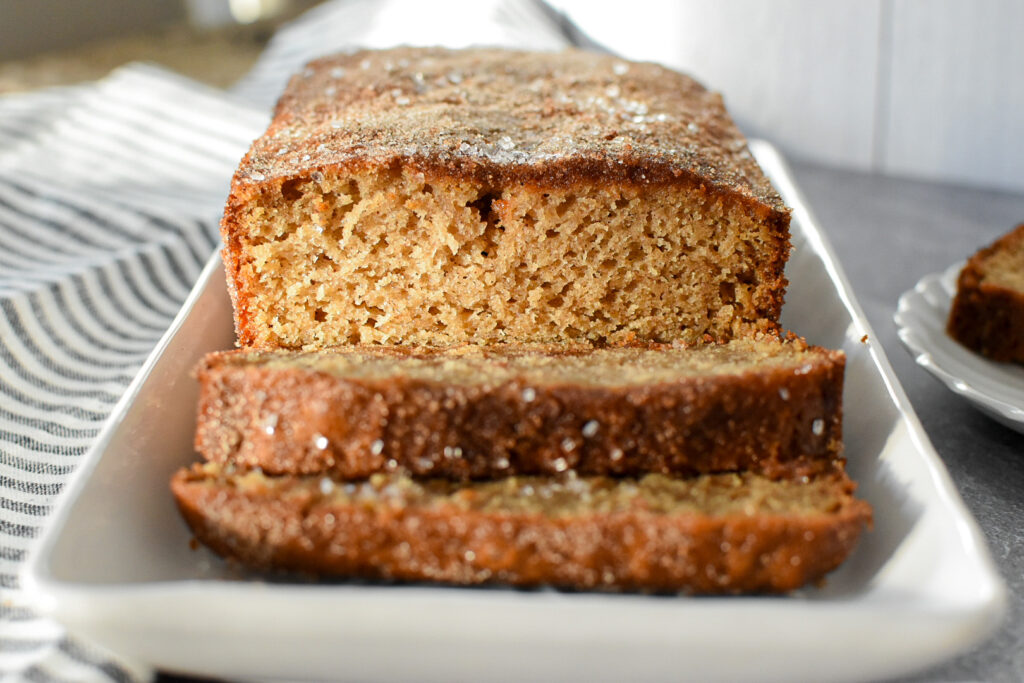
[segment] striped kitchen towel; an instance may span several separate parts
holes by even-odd
[[[130,381],[170,323],[218,241],[216,221],[233,167],[266,122],[266,113],[155,67],[135,65],[120,69],[95,85],[0,99],[0,680],[131,680],[147,678],[146,670],[130,668],[66,638],[58,625],[35,616],[18,591],[18,572],[30,543],[39,534],[56,497]]]
[[[357,45],[436,44],[455,47],[480,43],[548,49],[587,43],[574,27],[539,0],[489,0],[482,3],[338,0],[320,6],[278,32],[252,72],[228,93],[212,90],[154,66],[130,65],[93,84],[0,98],[0,681],[144,680],[152,675],[145,667],[122,662],[66,636],[60,626],[35,615],[19,590],[18,574],[30,545],[44,527],[55,500],[122,394],[170,323],[218,242],[217,221],[233,170],[249,143],[266,125],[269,109],[289,76],[311,58]]]

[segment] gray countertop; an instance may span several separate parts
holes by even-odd
[[[902,681],[1024,681],[1024,436],[989,419],[920,368],[898,340],[893,317],[900,294],[913,287],[922,276],[945,269],[1024,221],[1024,195],[883,177],[796,162],[791,164],[796,181],[833,245],[857,297],[932,442],[986,536],[994,558],[1010,592],[1010,608],[1001,630],[982,646],[947,663]]]

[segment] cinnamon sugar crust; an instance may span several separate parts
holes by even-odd
[[[727,114],[721,97],[685,75],[651,63],[637,63],[578,50],[550,53],[484,49],[399,48],[380,52],[363,51],[316,60],[293,78],[277,106],[273,123],[244,159],[235,178],[240,185],[304,174],[317,167],[361,169],[388,166],[397,161],[433,175],[469,178],[492,185],[526,184],[554,188],[581,182],[651,184],[689,180],[747,200],[764,217],[789,213],[750,153],[746,141]]]

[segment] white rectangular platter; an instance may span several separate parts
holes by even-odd
[[[336,583],[288,583],[244,575],[203,550],[193,550],[167,487],[172,471],[195,460],[192,445],[197,389],[190,372],[204,353],[233,346],[231,312],[218,256],[211,260],[178,318],[142,370],[76,474],[26,568],[23,581],[39,609],[65,624],[69,629],[135,661],[167,670],[235,679],[328,680],[693,680],[866,680],[908,672],[955,655],[986,637],[998,624],[1005,607],[1005,591],[980,534],[923,431],[860,310],[830,248],[775,149],[753,141],[752,150],[794,213],[784,324],[817,344],[844,349],[848,356],[845,402],[846,455],[861,496],[875,507],[875,524],[847,563],[824,586],[784,597],[703,598]]]

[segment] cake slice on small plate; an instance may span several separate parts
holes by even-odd
[[[1024,222],[1014,230],[973,255],[960,273],[947,327],[949,334],[963,345],[994,360],[1024,362]]]

